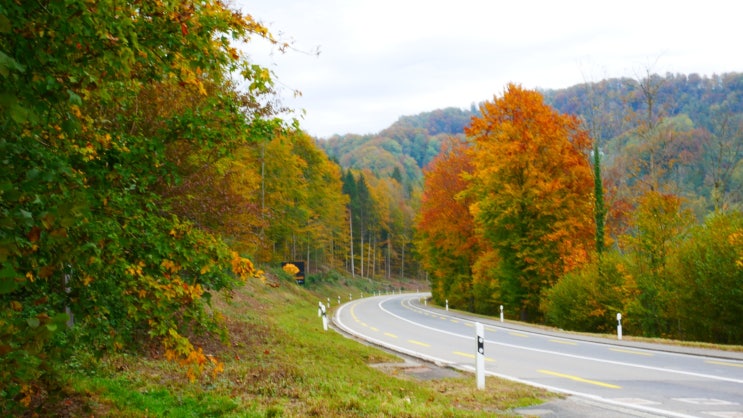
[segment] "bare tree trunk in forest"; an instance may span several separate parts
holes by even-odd
[[[350,210],[348,211],[349,215],[349,220],[350,242],[350,264],[352,276],[352,278],[355,278],[354,254],[354,246],[353,233],[352,218],[352,214]]]

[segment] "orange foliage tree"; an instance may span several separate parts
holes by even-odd
[[[474,170],[467,195],[474,201],[470,208],[483,237],[500,255],[499,280],[504,303],[519,311],[522,319],[537,319],[541,292],[556,282],[561,275],[583,264],[588,260],[593,240],[594,225],[591,195],[594,183],[587,157],[591,140],[576,118],[558,113],[544,103],[542,95],[511,84],[507,88],[503,97],[481,105],[481,117],[474,118],[465,132],[474,145],[471,151]]]
[[[442,151],[424,170],[424,191],[421,201],[421,207],[416,220],[416,246],[424,267],[432,274],[431,281],[433,298],[441,304],[447,299],[452,306],[473,309],[474,301],[472,267],[478,254],[479,241],[475,231],[474,219],[468,210],[473,198],[463,194],[470,182],[463,176],[472,172],[472,157],[467,151],[467,143],[452,137],[443,146]]]

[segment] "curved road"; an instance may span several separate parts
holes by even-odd
[[[431,294],[419,293],[371,297],[348,302],[336,310],[333,320],[344,331],[375,344],[438,364],[471,371],[475,371],[475,320],[485,325],[485,369],[487,374],[541,387],[617,408],[629,409],[653,416],[684,417],[743,417],[743,354],[711,350],[699,350],[659,345],[595,339],[546,331],[517,324],[475,317],[426,306],[420,301]]]

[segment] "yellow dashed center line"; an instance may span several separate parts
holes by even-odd
[[[395,335],[390,333],[384,333],[384,335],[392,338],[397,338],[399,337]]]
[[[373,331],[380,331],[375,327],[371,327],[369,328]]]
[[[519,337],[528,338],[528,335],[526,334],[521,333],[517,332],[509,332],[509,335],[515,336]]]
[[[467,353],[456,351],[452,353],[459,356],[470,358],[473,359],[476,357],[474,356],[476,355]]]
[[[720,361],[707,360],[706,363],[711,364],[728,366],[733,367],[743,367],[743,364],[737,363],[724,362]]]
[[[541,373],[568,379],[579,382],[591,384],[603,387],[617,389],[621,389],[621,386],[619,386],[603,382],[591,380],[586,379],[571,375],[564,374],[546,370],[538,370],[539,373]]]
[[[456,351],[452,354],[472,359],[475,359],[475,355],[473,354]],[[492,358],[485,357],[485,361],[488,362],[493,362],[496,360],[490,359]]]
[[[413,340],[408,340],[408,342],[425,347],[430,347],[430,344]]]
[[[561,344],[572,345],[577,345],[577,343],[572,341],[556,339],[551,339],[548,341]]]
[[[637,355],[646,356],[653,356],[653,354],[645,352],[636,351],[623,349],[613,348],[609,348],[610,351],[620,352],[625,353]]]

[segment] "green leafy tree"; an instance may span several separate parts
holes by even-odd
[[[130,349],[147,338],[159,341],[169,357],[182,362],[193,378],[209,360],[188,338],[193,330],[218,331],[217,320],[206,308],[210,293],[253,275],[252,263],[234,253],[216,236],[177,216],[165,191],[205,160],[201,156],[224,156],[246,139],[242,130],[273,112],[260,98],[272,94],[270,72],[247,61],[231,43],[257,35],[274,42],[266,30],[251,18],[228,9],[220,2],[135,2],[64,0],[52,2],[6,2],[0,5],[0,150],[0,214],[0,395],[11,407],[27,406],[44,391],[38,385],[51,379],[65,347],[74,347],[53,338],[71,338],[80,346],[100,353],[109,349]],[[241,74],[248,85],[244,94],[237,94],[227,81],[231,74]],[[74,314],[74,328],[64,327],[69,311]],[[169,152],[176,148],[188,150],[179,154]]]

